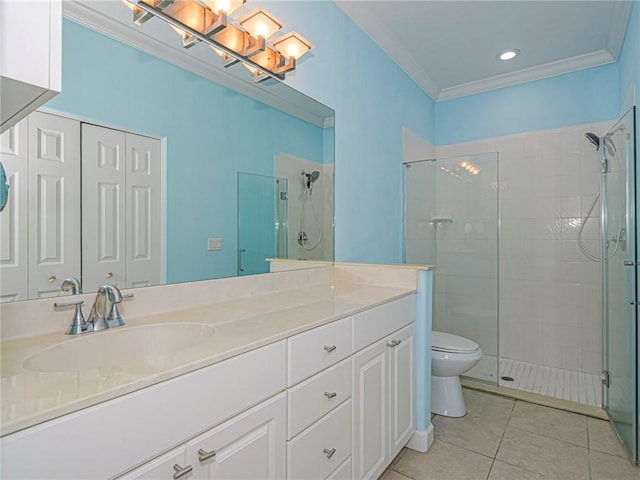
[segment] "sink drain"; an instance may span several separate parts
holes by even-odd
[[[514,380],[514,378],[507,376],[501,376],[501,380],[507,381],[509,382],[513,382]]]

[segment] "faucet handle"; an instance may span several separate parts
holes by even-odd
[[[75,335],[87,332],[89,326],[85,320],[82,311],[82,305],[84,305],[84,301],[78,301],[76,302],[67,302],[63,303],[55,302],[53,306],[57,309],[61,308],[62,309],[66,308],[75,307],[74,315],[71,323],[65,333],[65,334],[70,335]]]

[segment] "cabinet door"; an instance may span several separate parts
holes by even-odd
[[[387,456],[387,385],[388,371],[387,364],[388,358],[386,340],[382,340],[353,356],[354,388],[353,392],[354,414],[354,434],[353,461],[354,479],[360,479],[378,478],[386,466]]]
[[[281,393],[275,397],[205,433],[188,443],[187,459],[194,468],[194,479],[223,479],[227,480],[240,479],[268,479],[279,480],[285,478],[286,434],[286,393]]]
[[[183,445],[159,456],[122,476],[117,478],[117,480],[171,480],[175,478],[173,474],[178,474],[174,468],[174,464],[182,468],[186,468],[183,475],[177,478],[187,480],[193,478],[193,472],[189,473],[187,464],[185,463],[186,459],[186,446]]]
[[[410,325],[393,334],[387,342],[387,346],[389,354],[389,430],[389,458],[393,459],[399,452],[414,432],[414,345],[413,338],[414,326]]]
[[[63,279],[71,276],[79,278],[81,269],[80,238],[80,193],[77,187],[80,183],[80,125],[78,121],[54,115],[35,112],[28,117],[29,141],[29,165],[28,169],[29,191],[29,298],[34,299],[58,296]]]

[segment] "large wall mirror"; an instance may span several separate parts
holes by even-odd
[[[333,261],[334,111],[274,79],[255,84],[241,64],[225,70],[214,51],[202,44],[183,50],[180,37],[165,23],[155,18],[139,27],[132,23],[131,12],[121,1],[65,2],[63,28],[63,92],[1,136],[0,151],[10,185],[9,204],[0,214],[0,297],[3,302],[50,297],[71,293],[74,287],[64,280],[73,276],[81,280],[85,292],[95,291],[100,284],[116,284],[123,288],[210,279],[269,272],[269,258]]]

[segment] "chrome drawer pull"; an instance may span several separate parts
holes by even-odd
[[[401,340],[392,340],[391,342],[387,343],[387,346],[393,348],[398,346],[401,342]]]
[[[215,457],[218,453],[214,450],[208,452],[202,449],[198,449],[199,458],[199,462],[203,462],[210,459]]]
[[[187,475],[192,472],[193,468],[191,465],[187,465],[186,467],[182,467],[178,464],[174,464],[173,467],[175,473],[173,475],[173,480],[177,480]]]
[[[334,345],[325,345],[323,348],[329,353],[333,352],[337,347]]]
[[[323,451],[326,455],[329,460],[334,454],[335,454],[336,450],[335,448],[330,449],[330,450],[325,448]]]
[[[324,395],[329,399],[331,399],[337,396],[337,393],[335,392],[324,392]]]

